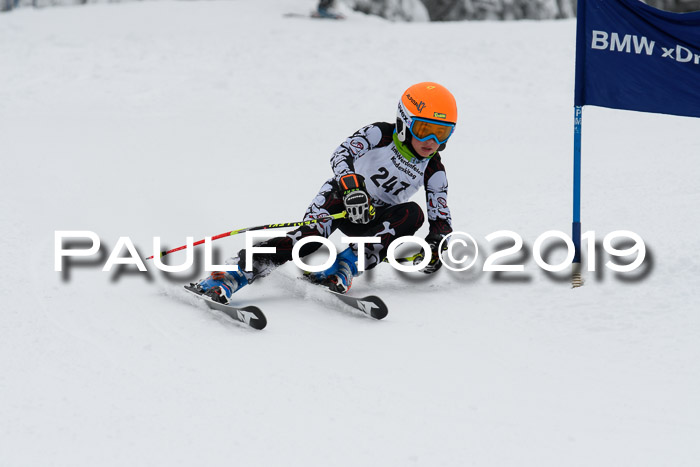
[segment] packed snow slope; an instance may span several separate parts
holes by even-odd
[[[226,2],[153,2],[14,11],[0,16],[1,290],[0,309],[0,466],[464,466],[697,466],[700,459],[700,288],[699,284],[700,120],[586,107],[583,132],[583,227],[600,243],[608,232],[628,229],[643,237],[649,253],[639,273],[615,274],[604,266],[612,258],[603,251],[584,288],[570,289],[566,271],[547,276],[532,258],[534,240],[549,229],[570,232],[575,22],[402,24],[351,13],[345,22],[282,17],[284,13],[310,11],[315,2],[237,0]],[[291,263],[239,293],[239,302],[261,306],[269,319],[268,329],[257,332],[190,302],[180,286],[204,275],[201,268],[186,274],[140,273],[132,266],[101,272],[119,237],[130,237],[143,257],[151,255],[154,236],[170,247],[242,227],[298,220],[330,171],[329,155],[346,136],[368,123],[393,120],[400,93],[412,83],[436,80],[451,89],[460,104],[460,123],[443,156],[450,183],[450,203],[455,229],[473,235],[482,249],[475,267],[464,273],[399,274],[387,264],[356,279],[351,294],[379,294],[391,309],[385,321],[374,321],[341,306],[319,289],[296,279],[301,274]],[[99,256],[74,260],[63,273],[54,271],[54,231],[94,231],[102,241]],[[503,239],[487,242],[487,234],[508,229],[524,238],[524,250],[506,259],[526,266],[522,273],[483,272],[485,257],[510,245]],[[221,261],[243,247],[243,235],[215,242]],[[565,259],[561,247],[548,258],[553,265]],[[186,256],[178,252],[171,262],[178,265]]]

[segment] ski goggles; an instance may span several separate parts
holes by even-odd
[[[425,141],[429,139],[434,139],[439,144],[445,143],[453,133],[455,125],[452,123],[445,123],[428,120],[417,117],[412,117],[412,121],[410,131],[415,139],[421,142]]]

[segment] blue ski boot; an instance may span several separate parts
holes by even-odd
[[[206,278],[200,281],[197,286],[202,289],[204,295],[207,295],[215,301],[224,304],[228,304],[233,293],[239,290],[250,282],[249,277],[253,274],[242,271],[216,271]]]
[[[308,278],[313,282],[327,286],[331,290],[343,294],[349,290],[352,284],[352,278],[358,275],[358,270],[356,264],[358,257],[350,246],[347,249],[339,253],[333,265],[324,271],[308,274]]]

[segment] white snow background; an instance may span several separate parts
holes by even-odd
[[[586,107],[583,125],[583,230],[594,230],[598,241],[613,230],[638,232],[650,250],[642,273],[616,274],[605,268],[606,253],[582,289],[570,289],[567,270],[550,279],[534,262],[531,251],[536,237],[551,229],[570,232],[573,127],[574,21],[498,23],[393,23],[351,12],[346,22],[283,18],[282,13],[310,11],[315,2],[237,0],[225,2],[153,2],[19,10],[0,16],[1,289],[0,300],[0,466],[542,466],[700,466],[700,347],[699,288],[700,120]],[[246,226],[299,220],[323,181],[331,175],[330,154],[345,137],[368,123],[393,120],[402,90],[423,80],[439,81],[456,95],[460,113],[458,127],[442,156],[448,172],[454,228],[475,236],[483,250],[476,268],[466,273],[400,274],[386,265],[355,280],[353,295],[379,294],[391,309],[385,321],[374,321],[336,303],[322,291],[296,279],[301,274],[291,263],[240,292],[235,299],[262,307],[269,320],[268,328],[258,332],[214,313],[184,296],[180,286],[205,274],[169,277],[150,266],[148,275],[129,267],[107,273],[100,270],[120,236],[129,236],[144,257],[152,254],[152,238],[159,235],[168,248]],[[54,271],[54,231],[91,230],[102,239],[102,256],[62,274]],[[479,269],[496,247],[484,237],[503,228],[521,234],[528,250],[509,259],[525,263],[525,272],[496,275]],[[244,239],[239,235],[214,242],[222,260],[241,249]],[[559,248],[549,261],[559,263],[565,252]],[[172,265],[185,259],[180,252],[171,256]]]

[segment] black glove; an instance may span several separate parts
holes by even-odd
[[[365,187],[364,178],[358,174],[351,173],[341,176],[339,180],[339,185],[346,211],[348,220],[353,223],[366,224],[374,217],[375,210],[371,203],[369,195]]]
[[[438,250],[443,237],[438,234],[429,234],[425,239],[431,248],[431,259],[427,266],[420,271],[426,274],[431,274],[439,270],[442,265],[442,261],[440,259],[440,253],[447,250],[447,242],[444,242],[441,251]],[[419,263],[424,259],[423,255],[421,255],[414,260],[414,265]]]

